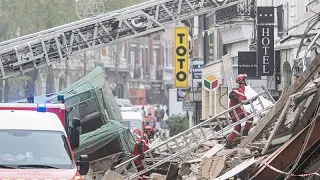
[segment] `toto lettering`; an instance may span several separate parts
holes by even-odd
[[[186,72],[183,71],[184,67],[184,62],[187,60],[183,57],[187,54],[187,50],[186,47],[180,45],[180,46],[177,47],[176,50],[175,49],[177,55],[181,57],[176,60],[180,63],[178,63],[178,68],[179,70],[176,75],[176,79],[179,81],[185,81],[187,77],[187,76]],[[183,44],[184,43],[183,38],[186,35],[184,34],[177,34],[178,37],[179,35],[179,44]]]
[[[175,30],[175,54],[174,58],[175,62],[174,64],[175,68],[174,67],[175,71],[174,77],[175,81],[175,88],[188,88],[188,28],[186,27],[176,27]]]

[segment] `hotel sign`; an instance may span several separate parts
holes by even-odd
[[[274,74],[275,61],[274,60],[274,25],[259,25],[258,28],[257,49],[257,56],[258,72],[258,76],[273,76]]]
[[[257,7],[257,59],[258,71],[257,76],[274,76],[275,61],[274,40],[274,24],[275,20],[274,15],[274,7],[272,6],[265,7],[261,6],[263,7]]]
[[[273,24],[275,22],[274,15],[274,7],[272,6],[265,6],[267,7],[259,6],[261,7],[257,7],[257,24],[267,24],[265,23]]]

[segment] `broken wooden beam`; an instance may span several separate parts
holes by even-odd
[[[299,124],[294,127],[293,130],[293,135],[297,134],[298,133],[310,122],[312,115],[313,115],[319,101],[320,97],[320,88],[313,98],[306,110],[303,114],[301,118],[298,122]]]
[[[263,154],[261,155],[264,155],[266,151],[267,151],[269,147],[271,142],[276,134],[279,128],[285,119],[285,118],[287,114],[288,110],[290,107],[292,100],[292,98],[290,97],[281,113],[276,123],[276,124],[268,138],[267,142],[264,147],[261,153]]]
[[[317,78],[317,79],[311,82],[302,90],[294,95],[293,100],[296,103],[294,104],[299,104],[305,99],[316,93],[317,91],[320,87],[320,78]]]
[[[320,55],[318,55],[316,59],[311,63],[307,70],[303,72],[301,76],[297,78],[294,82],[288,89],[273,106],[269,109],[268,114],[261,119],[258,124],[255,128],[255,130],[250,133],[241,143],[241,144],[238,146],[243,147],[247,144],[252,142],[270,123],[274,122],[276,118],[280,113],[288,99],[290,95],[291,95],[297,92],[303,88],[307,84],[308,84],[311,79],[319,72],[320,68],[319,69],[320,63]]]
[[[311,98],[309,97],[305,99],[301,102],[301,103],[297,108],[295,111],[297,112],[294,112],[295,114],[291,123],[290,122],[289,132],[293,132],[292,131],[296,125],[299,120],[300,120],[302,112],[307,108],[305,106],[310,104],[311,100],[308,100]],[[313,98],[312,94],[311,97],[312,98]]]
[[[289,167],[296,159],[296,158],[300,152],[301,148],[303,145],[306,137],[310,128],[310,124],[294,137],[289,140],[289,141],[279,148],[279,149],[269,156],[264,160],[257,171],[253,172],[254,173],[251,177],[251,179],[255,180],[266,179],[276,179],[280,174],[266,166],[266,164],[268,164],[273,167],[279,170],[283,171]],[[316,128],[314,128],[311,133],[311,136],[307,144],[307,146],[304,152],[306,152],[315,142],[319,140],[320,136],[320,131]],[[315,127],[320,127],[320,116],[316,119],[316,123]]]

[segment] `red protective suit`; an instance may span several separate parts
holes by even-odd
[[[133,150],[131,156],[134,157],[138,155],[139,155],[139,158],[135,160],[134,161],[135,164],[139,172],[140,171],[145,170],[141,160],[144,158],[144,152],[148,150],[149,149],[148,144],[148,139],[146,137],[142,136],[143,137],[139,138],[133,148]],[[147,178],[143,178],[143,176],[146,176],[146,174],[142,174],[137,180],[148,180]]]
[[[230,100],[229,104],[229,108],[230,108],[237,105],[246,100],[247,100],[247,97],[245,95],[245,87],[243,86],[239,88],[234,88],[232,92],[229,95]],[[235,114],[232,110],[230,113],[233,123],[236,122],[237,122],[237,120],[236,116],[237,115],[239,120],[245,117],[245,115],[241,107],[238,107],[234,110],[236,111],[236,115]],[[235,138],[239,135],[240,135],[241,129],[241,124],[235,126],[234,129],[227,139],[226,141],[230,143],[233,142]],[[249,118],[251,119],[247,120],[244,129],[243,134],[246,135],[247,135],[251,127],[253,122],[253,118]],[[247,113],[248,115],[251,113]]]

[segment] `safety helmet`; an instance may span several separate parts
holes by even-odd
[[[153,138],[153,137],[156,132],[156,131],[153,127],[149,126],[147,126],[144,128],[144,132],[148,134],[149,138]]]
[[[137,135],[139,137],[141,137],[141,132],[138,128],[132,127],[131,130],[132,134]]]
[[[236,79],[236,82],[239,83],[247,85],[247,75],[245,74],[239,74]]]

